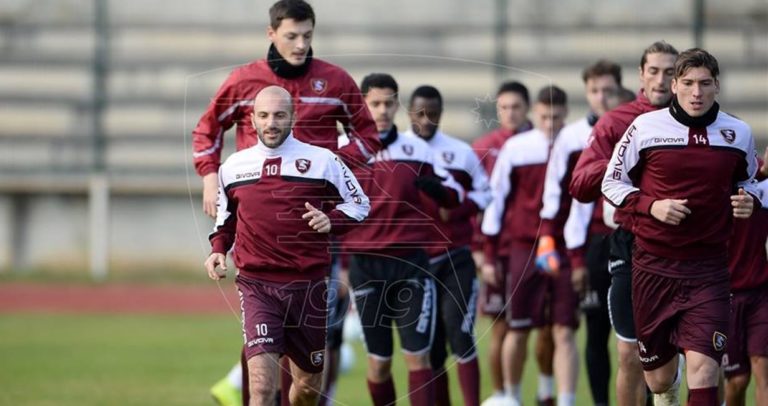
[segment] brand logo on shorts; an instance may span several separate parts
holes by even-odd
[[[647,353],[647,350],[643,342],[638,340],[637,344],[638,342],[639,351],[643,353]]]
[[[716,351],[720,352],[724,350],[726,346],[727,340],[727,338],[725,334],[716,331],[713,335],[713,346],[715,350]]]
[[[735,141],[736,135],[735,131],[731,129],[721,129],[720,132],[724,139],[727,143],[731,144]]]
[[[311,363],[315,366],[319,366],[323,364],[324,360],[324,354],[325,350],[318,350],[320,351],[315,351],[310,354],[310,359]]]
[[[410,156],[413,154],[414,150],[413,146],[408,144],[403,144],[402,147],[403,152],[407,155]]]
[[[307,159],[297,159],[295,162],[296,169],[301,173],[303,174],[307,172],[310,169],[311,165],[311,161]]]
[[[326,90],[327,86],[327,81],[324,79],[312,79],[311,82],[311,86],[313,91],[318,94],[322,94]]]

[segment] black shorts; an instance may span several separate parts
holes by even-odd
[[[618,227],[609,237],[610,248],[608,269],[611,276],[611,283],[608,293],[608,308],[612,326],[618,339],[633,343],[637,341],[633,314],[632,297],[632,253],[634,241],[634,235],[630,232]]]
[[[608,271],[609,253],[609,235],[601,234],[591,234],[588,240],[585,258],[588,280],[588,288],[582,301],[582,309],[587,316],[598,315],[607,315],[608,309],[607,301],[608,299],[608,292],[611,282],[611,277]]]
[[[478,281],[476,275],[476,267],[469,248],[462,248],[452,251],[430,267],[437,287],[438,307],[437,327],[431,355],[432,367],[442,366],[447,358],[446,344],[450,344],[451,352],[459,362],[472,359],[476,356],[474,337],[474,323],[477,310],[478,290]]]
[[[338,259],[334,257],[330,278],[328,284],[328,318],[327,341],[327,348],[330,350],[338,350],[343,342],[343,331],[344,321],[348,311],[350,299],[349,301],[349,293],[341,295],[340,292],[343,291],[340,287],[341,282],[339,278],[340,266]]]
[[[355,254],[351,256],[349,278],[353,289],[352,294],[361,322],[368,354],[381,359],[391,359],[393,348],[392,326],[393,322],[397,327],[403,352],[411,354],[424,354],[431,350],[434,335],[436,312],[436,290],[434,281],[429,272],[429,260],[425,251],[420,250],[408,255],[397,257],[384,254]]]

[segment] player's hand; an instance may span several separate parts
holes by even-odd
[[[587,273],[585,267],[576,267],[572,270],[571,279],[572,285],[575,292],[578,293],[579,297],[583,297],[586,292],[588,283],[587,282]]]
[[[556,250],[554,238],[551,236],[542,236],[539,240],[536,259],[536,266],[541,270],[548,273],[556,274],[559,272],[560,260],[559,256]]]
[[[763,176],[768,177],[768,147],[766,147],[764,152],[763,159],[763,164],[760,169],[760,173],[761,172]]]
[[[213,280],[219,280],[226,277],[226,255],[221,253],[212,253],[205,262],[204,265],[209,277]]]
[[[306,213],[302,215],[302,218],[306,220],[309,219],[308,225],[317,232],[322,233],[329,233],[331,229],[331,224],[330,220],[327,215],[318,209],[317,209],[308,202],[305,202]]]
[[[481,250],[477,250],[471,252],[472,257],[476,267],[476,272],[480,273],[481,271],[482,266],[485,262],[485,258],[484,254]]]
[[[211,173],[203,176],[203,199],[202,204],[204,213],[213,218],[215,218],[217,213],[218,187],[218,175],[215,173]]]
[[[743,219],[750,217],[753,211],[754,205],[754,200],[752,196],[745,192],[743,188],[739,188],[737,195],[731,195],[731,202],[733,209],[733,217]]]
[[[656,219],[666,224],[673,225],[678,225],[692,212],[686,205],[689,201],[686,199],[664,199],[654,201],[651,206],[650,213]]]
[[[480,269],[481,273],[481,277],[484,283],[496,287],[498,287],[499,278],[497,277],[496,270],[496,265],[489,263],[483,263]]]
[[[414,185],[420,190],[431,198],[436,202],[440,203],[446,200],[447,194],[445,188],[442,184],[442,179],[436,176],[419,176],[414,181]]]

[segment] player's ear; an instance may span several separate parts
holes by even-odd
[[[277,35],[276,32],[271,25],[268,25],[267,28],[267,36],[269,40],[273,43],[275,42],[276,36]]]
[[[715,94],[719,94],[720,90],[720,86],[719,81],[720,80],[716,79],[714,81],[716,91]]]
[[[677,94],[677,78],[673,78],[670,85],[670,88],[673,94]]]

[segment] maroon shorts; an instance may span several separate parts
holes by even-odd
[[[680,351],[692,350],[708,356],[720,363],[726,348],[730,309],[729,282],[726,262],[720,259],[714,260],[677,261],[654,256],[636,245],[633,256],[632,283],[633,310],[640,358],[644,370],[654,370],[666,364]],[[688,270],[692,278],[672,278],[656,273],[658,269],[673,269],[678,272]]]
[[[319,373],[323,370],[326,338],[327,314],[326,292],[327,286],[324,280],[311,282],[306,281],[283,284],[260,281],[237,275],[236,284],[240,297],[246,357],[250,358],[263,353],[272,353],[285,354],[302,370],[311,373]]]
[[[550,304],[551,312],[550,318],[552,324],[569,327],[575,330],[579,325],[579,298],[578,293],[574,290],[571,278],[572,273],[570,267],[566,264],[561,267],[559,274],[551,276],[546,275],[551,278]]]
[[[722,362],[723,367],[726,377],[729,377],[751,373],[750,356],[768,357],[768,285],[761,288],[747,291],[734,292],[731,298],[731,320],[728,346]]]
[[[510,246],[509,251],[508,270],[506,284],[506,294],[507,298],[506,319],[509,328],[523,330],[549,325],[549,318],[548,295],[551,281],[549,277],[538,270],[535,265],[535,245],[530,243],[514,242]]]
[[[484,315],[491,317],[497,318],[504,315],[506,302],[505,288],[506,284],[508,263],[508,256],[499,257],[498,265],[501,269],[496,273],[499,280],[497,285],[483,284],[480,289],[479,304],[480,312]]]

